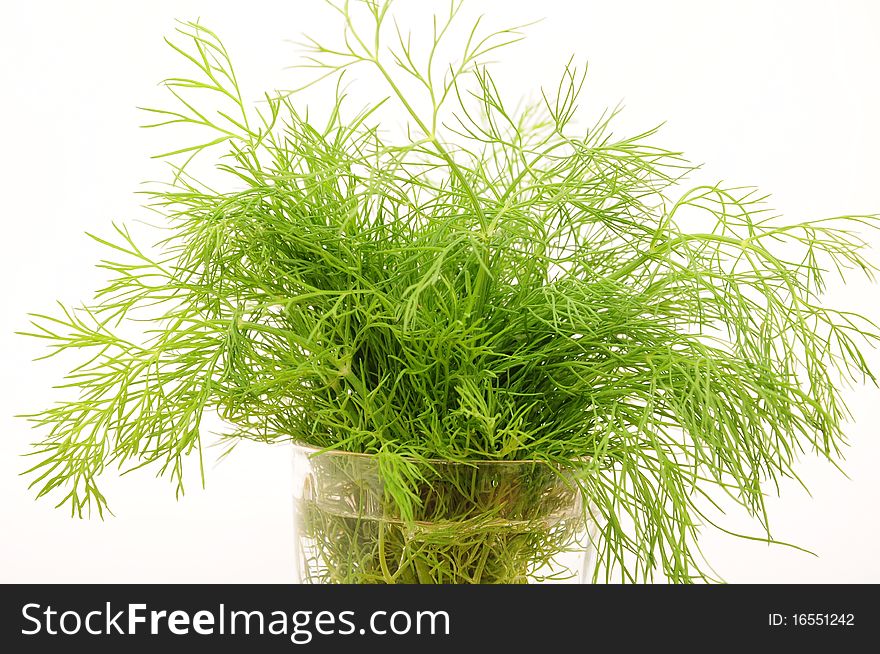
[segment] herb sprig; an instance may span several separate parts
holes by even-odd
[[[32,332],[56,352],[77,351],[83,358],[63,383],[68,398],[29,417],[42,432],[29,472],[40,497],[56,491],[75,515],[107,507],[96,480],[109,465],[129,470],[151,466],[184,490],[183,457],[202,452],[202,419],[210,410],[226,421],[230,448],[243,437],[271,443],[294,439],[324,448],[376,454],[402,517],[412,516],[418,503],[416,462],[427,460],[543,460],[559,465],[587,456],[589,472],[581,482],[601,524],[598,575],[630,581],[651,580],[659,570],[675,583],[711,578],[696,543],[717,489],[726,493],[756,518],[771,541],[764,492],[784,477],[795,478],[798,455],[811,450],[834,462],[841,454],[847,408],[838,386],[844,380],[876,383],[861,350],[880,339],[880,329],[865,317],[821,303],[827,275],[874,274],[859,231],[877,228],[877,215],[849,215],[792,224],[772,215],[754,189],[707,185],[681,191],[680,182],[693,169],[680,154],[653,145],[655,130],[625,138],[611,133],[612,111],[585,130],[574,123],[585,74],[569,61],[557,87],[533,103],[511,110],[484,60],[523,37],[520,27],[488,33],[475,23],[457,60],[440,63],[438,54],[452,34],[463,3],[433,21],[433,38],[422,50],[390,19],[390,1],[336,4],[345,38],[330,46],[307,38],[304,68],[338,84],[333,107],[319,123],[298,104],[298,92],[268,93],[255,107],[245,101],[229,55],[217,35],[199,23],[182,23],[171,42],[190,72],[166,80],[170,107],[147,109],[156,126],[184,125],[201,130],[203,138],[160,155],[174,164],[171,182],[152,190],[150,204],[167,222],[155,255],[140,247],[123,224],[108,238],[93,237],[107,248],[109,281],[87,305],[34,316]],[[369,67],[385,82],[389,97],[350,113],[341,79],[347,71]],[[214,156],[227,184],[207,186],[190,173],[194,158]],[[391,136],[380,127],[383,111],[393,103],[409,116],[406,135]],[[155,325],[134,339],[125,327],[145,317]]]

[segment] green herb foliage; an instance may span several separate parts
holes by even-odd
[[[40,496],[56,491],[75,515],[106,508],[97,480],[106,467],[153,467],[183,490],[184,456],[202,453],[202,415],[216,411],[228,425],[229,445],[246,438],[273,443],[295,439],[322,448],[377,454],[393,501],[406,519],[419,506],[419,460],[539,460],[558,464],[589,457],[582,484],[600,524],[598,575],[626,581],[650,580],[659,571],[675,583],[710,578],[695,539],[719,490],[755,516],[770,541],[764,498],[768,485],[795,475],[796,458],[810,449],[833,461],[839,457],[847,411],[838,388],[843,381],[875,381],[860,350],[878,339],[878,328],[864,317],[820,304],[827,274],[873,271],[857,231],[877,226],[876,216],[844,216],[794,224],[771,215],[754,189],[701,186],[682,192],[680,182],[692,168],[679,154],[652,145],[654,131],[623,138],[610,132],[613,111],[587,129],[573,123],[585,75],[570,62],[559,84],[512,110],[484,62],[522,37],[519,28],[485,33],[478,22],[466,36],[460,56],[450,64],[438,55],[454,33],[460,2],[433,20],[433,39],[420,47],[390,18],[389,3],[375,1],[335,4],[345,36],[335,45],[306,41],[305,69],[310,81],[337,80],[336,102],[319,122],[299,105],[300,92],[270,93],[253,105],[244,101],[228,52],[215,34],[200,24],[183,23],[171,44],[188,72],[165,81],[172,105],[148,110],[156,125],[187,125],[205,137],[162,155],[174,164],[173,180],[151,191],[151,206],[165,217],[160,244],[147,252],[122,224],[104,243],[110,280],[89,304],[35,317],[31,334],[47,340],[53,352],[76,351],[83,357],[63,384],[68,398],[29,417],[42,434],[30,473]],[[342,76],[349,69],[370,69],[382,79],[389,97],[349,113]],[[207,185],[194,178],[192,160],[213,154],[228,183]],[[407,115],[408,127],[399,137],[380,118],[393,106]],[[125,326],[146,317],[155,325],[132,339]]]

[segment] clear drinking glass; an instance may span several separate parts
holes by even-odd
[[[376,456],[341,452],[322,452],[306,446],[294,445],[296,575],[298,583],[427,583],[434,584],[519,583],[584,583],[590,580],[595,529],[576,479],[577,468],[559,467],[537,461],[473,462],[432,461],[415,465],[417,499],[412,520],[404,520],[380,469],[380,461]]]

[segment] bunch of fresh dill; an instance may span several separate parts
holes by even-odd
[[[29,417],[43,433],[31,471],[40,496],[58,490],[75,515],[107,505],[96,481],[107,465],[125,469],[154,465],[183,489],[183,456],[202,451],[202,415],[216,411],[229,426],[228,439],[297,440],[314,446],[377,455],[394,503],[406,519],[419,511],[420,460],[534,460],[587,466],[579,481],[600,525],[598,574],[629,580],[651,579],[658,570],[677,583],[708,577],[695,542],[713,489],[727,493],[766,526],[764,488],[782,477],[794,477],[797,455],[810,448],[833,461],[845,439],[841,426],[847,413],[835,380],[874,381],[859,348],[878,339],[878,328],[863,317],[819,304],[826,270],[872,272],[856,229],[876,226],[876,216],[850,216],[793,224],[773,218],[752,190],[703,185],[681,193],[678,184],[691,168],[679,154],[650,145],[654,131],[622,139],[609,132],[611,113],[587,130],[572,124],[585,77],[569,64],[558,86],[535,103],[510,111],[483,60],[522,36],[516,29],[484,34],[475,24],[457,61],[441,65],[437,57],[462,4],[433,21],[434,40],[421,52],[389,19],[389,2],[369,1],[337,6],[345,35],[336,46],[307,41],[307,67],[333,80],[352,67],[370,67],[383,78],[389,98],[409,116],[406,136],[391,140],[378,126],[384,100],[350,115],[340,89],[326,118],[318,123],[297,107],[297,93],[269,93],[254,107],[244,101],[227,51],[215,34],[199,24],[184,23],[173,46],[192,72],[165,81],[175,106],[149,110],[160,125],[183,124],[203,129],[205,140],[167,153],[176,170],[172,182],[151,192],[151,205],[167,220],[157,255],[146,254],[123,225],[104,244],[113,256],[100,264],[112,277],[89,304],[34,318],[32,335],[47,339],[54,352],[80,350],[84,359],[66,378],[67,399]],[[226,187],[208,186],[191,176],[190,159],[216,151]],[[135,339],[121,333],[124,325],[147,316],[157,326]],[[699,211],[699,230],[685,230],[680,215]],[[404,88],[419,87],[418,103]]]

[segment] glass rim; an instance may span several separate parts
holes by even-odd
[[[460,465],[472,467],[487,466],[506,466],[536,464],[551,466],[560,466],[564,465],[562,461],[555,461],[543,459],[522,459],[504,460],[482,459],[440,459],[436,458],[416,459],[404,456],[404,458],[420,464],[442,465]],[[294,449],[304,452],[311,457],[329,455],[369,460],[376,460],[377,454],[353,452],[343,450],[322,448],[307,444],[297,440],[291,440]],[[565,461],[574,464],[584,464],[592,461],[592,457],[587,456],[571,458]]]

